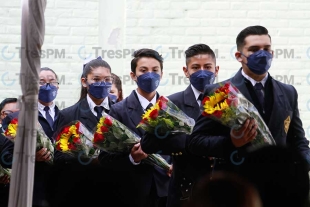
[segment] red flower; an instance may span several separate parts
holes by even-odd
[[[223,113],[222,111],[218,110],[214,112],[213,115],[218,118],[221,118]]]
[[[79,137],[74,137],[73,140],[74,143],[79,144],[81,143],[81,141]]]
[[[60,134],[59,134],[56,139],[56,141],[59,141],[60,139]]]
[[[206,101],[209,101],[211,99],[207,96],[203,98],[205,99],[202,100],[202,105],[204,105]]]
[[[96,133],[95,132],[94,139],[94,143],[96,143],[104,141],[104,136],[102,134]]]
[[[68,133],[69,131],[70,126],[66,127],[62,130],[62,133]]]
[[[100,129],[102,133],[107,132],[110,130],[106,127],[104,126],[101,126]]]
[[[209,114],[207,114],[204,110],[202,113],[203,116],[209,116]]]
[[[75,125],[77,129],[78,130],[80,126],[80,122],[77,122]]]
[[[110,117],[106,117],[104,121],[104,125],[105,123],[108,127],[112,126],[112,121]]]
[[[60,143],[59,142],[56,146],[56,149],[60,151],[61,151]]]
[[[150,113],[150,118],[152,119],[156,119],[158,116],[158,111],[159,110],[155,109]]]
[[[18,120],[19,119],[15,118],[11,121],[11,124],[18,124]]]
[[[72,150],[76,150],[76,146],[74,144],[70,143],[68,146],[69,149]]]

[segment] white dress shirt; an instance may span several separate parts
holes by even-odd
[[[87,101],[90,109],[92,113],[96,116],[97,116],[97,112],[94,109],[95,106],[102,106],[106,109],[108,110],[110,109],[109,105],[108,98],[107,96],[100,105],[96,105],[93,101],[89,96],[87,93]],[[101,113],[104,113],[104,109],[103,112]]]
[[[191,87],[194,93],[196,100],[198,104],[198,106],[201,106],[201,100],[198,99],[200,94],[202,93],[199,91],[191,84]]]
[[[55,104],[53,101],[52,105],[49,106],[49,111],[48,111],[54,122],[55,116]],[[43,105],[39,102],[38,103],[38,109],[39,111],[46,120],[46,112],[44,110],[45,106]]]

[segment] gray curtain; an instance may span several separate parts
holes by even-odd
[[[43,44],[45,29],[44,13],[46,6],[46,0],[22,0],[22,14],[21,37],[21,64],[20,81],[22,93],[19,116],[17,135],[15,143],[12,168],[12,172],[10,186],[9,207],[31,207],[32,205],[33,188],[35,159],[36,139],[36,131],[38,115],[38,108],[37,110],[39,83],[38,85],[40,66],[40,51]]]

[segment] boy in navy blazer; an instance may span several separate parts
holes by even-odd
[[[238,51],[235,54],[237,61],[241,63],[242,67],[230,81],[234,84],[247,99],[255,105],[270,131],[277,145],[282,146],[287,146],[293,150],[301,154],[306,161],[310,164],[310,153],[308,144],[299,114],[297,97],[298,97],[297,91],[292,85],[284,84],[272,78],[268,72],[273,56],[273,52],[271,46],[271,38],[266,28],[261,26],[250,26],[241,31],[236,38],[236,42]],[[222,166],[220,169],[238,171],[244,157],[246,157],[246,153],[243,147],[255,138],[257,126],[254,119],[247,119],[241,128],[237,130],[228,128],[209,118],[201,115],[198,119],[190,138],[189,147],[190,152],[199,156],[207,156],[220,158],[215,165],[215,170],[218,166]],[[218,87],[218,85],[210,85],[205,88],[204,95],[208,95],[213,88]]]
[[[158,138],[149,134],[145,134],[142,139],[141,144],[144,151],[148,153],[154,153],[158,151],[162,151],[162,154],[171,154],[173,159],[173,172],[169,188],[168,201],[168,207],[180,207],[187,202],[191,192],[191,188],[200,177],[210,172],[211,168],[211,162],[208,157],[198,156],[189,153],[186,148],[186,144],[189,139],[189,135],[170,135],[163,139]],[[191,118],[196,119],[201,113],[200,109],[203,90],[206,84],[212,84],[218,73],[219,66],[216,66],[216,58],[214,53],[210,47],[204,44],[196,44],[188,48],[185,52],[186,64],[183,68],[184,75],[190,80],[190,85],[183,91],[167,96],[171,101]]]
[[[147,156],[141,148],[140,143],[137,143],[131,150],[130,154],[122,154],[102,152],[99,157],[101,164],[105,166],[110,166],[115,170],[124,172],[117,182],[120,183],[119,192],[120,197],[124,205],[128,206],[145,207],[154,206],[162,207],[166,206],[166,200],[169,182],[170,178],[164,170],[143,163],[143,161]],[[162,77],[163,61],[162,57],[157,53],[159,52],[149,49],[140,49],[134,53],[134,57],[131,63],[131,78],[137,83],[138,87],[128,97],[112,106],[109,115],[110,115],[125,125],[141,137],[145,132],[141,129],[137,129],[136,127],[139,123],[144,112],[150,107],[155,104],[159,96],[156,90]]]

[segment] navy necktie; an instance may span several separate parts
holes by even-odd
[[[262,109],[264,112],[264,96],[263,91],[264,87],[263,87],[262,83],[259,82],[255,84],[254,88],[258,99]]]
[[[53,120],[49,112],[49,108],[50,109],[47,105],[46,107],[45,105],[44,110],[46,113],[45,112],[46,118],[46,119],[51,127],[53,127]]]
[[[201,92],[199,96],[198,97],[198,101],[199,99],[202,103],[203,98],[203,94]]]
[[[153,105],[152,103],[148,103],[150,104],[146,107],[145,111],[149,110]]]
[[[104,107],[103,106],[95,106],[94,109],[97,113],[97,117],[98,121],[102,116],[102,114]]]

